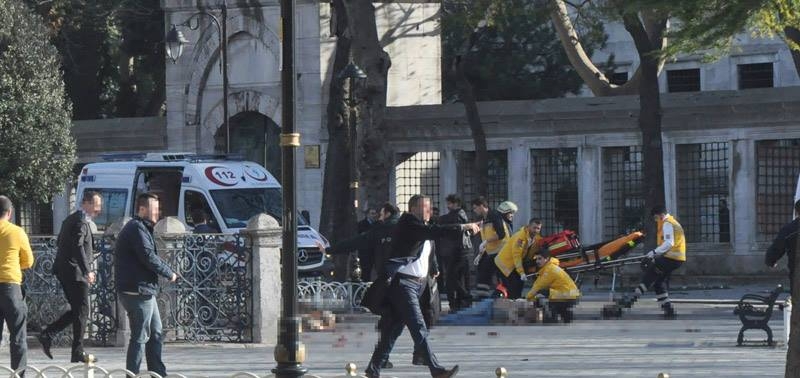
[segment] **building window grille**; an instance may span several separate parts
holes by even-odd
[[[667,82],[668,92],[695,92],[701,90],[701,76],[699,68],[691,69],[669,70],[667,72]]]
[[[440,194],[439,175],[440,152],[418,152],[416,153],[407,153],[398,155],[398,163],[395,168],[396,188],[396,204],[403,210],[407,209],[408,201],[412,195],[421,194],[431,197],[431,202],[433,207],[439,207],[439,202]]]
[[[542,235],[548,235],[567,229],[577,231],[579,226],[578,182],[577,165],[577,148],[558,148],[554,149],[531,149],[532,183],[531,189],[532,209],[531,216],[543,219]]]
[[[609,147],[603,149],[603,209],[604,237],[608,240],[641,228],[643,224],[642,214],[644,213],[643,178],[643,158],[641,146],[630,146],[626,147]]]
[[[728,144],[724,142],[689,144],[676,146],[677,180],[677,210],[679,221],[683,227],[687,242],[730,243],[729,183],[728,178]]]
[[[16,209],[16,220],[18,225],[25,230],[26,234],[31,235],[51,235],[53,232],[53,217],[52,206],[48,203],[40,203],[27,201],[20,204]]]
[[[793,209],[794,197],[800,171],[800,139],[785,139],[783,140],[766,140],[756,142],[757,177],[756,200],[757,226],[758,241],[771,242],[783,225],[793,219]]]
[[[773,62],[767,63],[745,64],[738,65],[738,69],[739,89],[762,88],[769,88],[774,86]]]
[[[502,202],[508,199],[508,171],[507,150],[493,150],[488,152],[487,200],[489,203],[490,208],[495,208]],[[480,195],[477,191],[475,176],[475,152],[471,151],[463,151],[460,153],[458,175],[458,187],[466,209],[471,210],[470,202]]]

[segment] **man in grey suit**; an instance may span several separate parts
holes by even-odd
[[[93,241],[92,230],[90,226],[91,219],[99,215],[102,209],[102,197],[98,192],[86,191],[83,196],[80,209],[69,216],[64,220],[58,237],[57,248],[57,254],[54,262],[53,271],[60,283],[71,308],[53,323],[44,328],[38,337],[45,354],[52,359],[51,346],[53,337],[71,324],[73,331],[71,362],[89,362],[92,357],[84,351],[82,341],[86,328],[89,306],[89,286],[95,282],[95,273],[91,268],[91,262],[93,251]]]

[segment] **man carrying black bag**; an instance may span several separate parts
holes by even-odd
[[[455,376],[458,371],[458,365],[449,370],[439,364],[428,342],[428,330],[424,321],[420,305],[420,298],[430,271],[430,260],[433,250],[431,241],[450,233],[459,233],[467,230],[478,231],[480,226],[476,223],[457,225],[430,225],[431,207],[430,198],[423,195],[414,195],[409,201],[409,212],[404,214],[399,220],[392,237],[391,253],[385,265],[385,272],[378,280],[385,280],[377,285],[387,284],[383,301],[367,295],[374,303],[366,303],[370,309],[376,308],[383,317],[379,323],[380,335],[365,375],[370,378],[380,377],[380,370],[383,363],[387,361],[396,340],[402,332],[403,326],[407,327],[414,341],[415,349],[419,351],[433,378],[447,378]],[[434,277],[439,273],[435,272]]]

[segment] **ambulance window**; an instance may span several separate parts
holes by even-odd
[[[161,218],[169,217],[178,215],[178,207],[182,176],[182,169],[156,168],[140,168],[137,172],[135,184],[136,196],[142,193],[150,192],[158,196],[159,200]],[[134,213],[137,210],[133,209]]]
[[[82,199],[86,192],[93,191],[98,192],[102,198],[102,209],[99,215],[94,218],[93,220],[100,232],[105,231],[108,226],[125,216],[125,209],[127,202],[128,194],[128,190],[124,189],[96,188],[86,188],[81,197]]]
[[[200,211],[205,216],[207,225],[216,233],[220,232],[218,224],[204,194],[200,192],[192,190],[186,190],[184,193],[184,203],[185,223],[190,226],[196,227],[197,219],[194,219]]]

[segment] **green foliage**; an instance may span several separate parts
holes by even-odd
[[[87,119],[157,115],[161,111],[164,95],[164,19],[159,0],[58,0],[43,2],[36,0],[24,0],[48,21],[54,43],[62,55],[67,91],[73,102],[75,119]]]
[[[19,0],[0,0],[0,57],[0,193],[17,200],[46,201],[55,193],[61,192],[70,175],[75,158],[75,143],[70,134],[71,118],[70,107],[65,95],[64,85],[59,67],[61,59],[47,37],[48,32],[40,17],[36,16]]]
[[[571,66],[550,22],[550,9],[540,1],[528,0],[444,0],[443,5],[442,27],[443,43],[444,98],[449,100],[458,96],[452,72],[452,64],[454,57],[461,53],[465,42],[482,20],[487,19],[488,23],[480,32],[475,44],[466,56],[466,74],[474,88],[476,97],[480,101],[533,99],[561,97],[569,93],[578,93],[583,82]],[[582,19],[582,42],[589,52],[602,46],[606,38],[600,19]]]
[[[800,49],[796,41],[784,38],[785,27],[800,28],[800,1],[794,0],[674,0],[669,3],[673,14],[680,27],[670,32],[668,36],[671,42],[666,52],[673,55],[679,52],[688,52],[705,51],[712,57],[730,50],[734,35],[748,31],[757,36],[768,37],[778,36],[785,39],[792,49]],[[643,3],[656,2],[658,0],[650,0]]]

